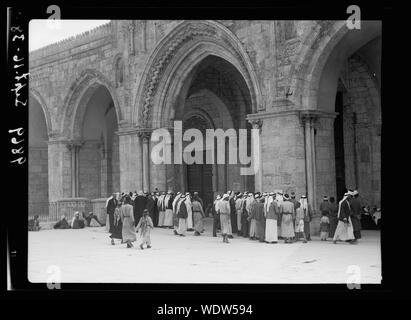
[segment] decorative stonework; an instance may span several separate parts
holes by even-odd
[[[174,40],[157,60],[154,64],[154,66],[149,74],[147,83],[145,84],[143,105],[142,108],[142,126],[148,126],[150,114],[149,113],[152,106],[152,101],[157,89],[159,81],[168,63],[174,56],[178,49],[183,45],[196,37],[202,37],[207,36],[211,37],[216,35],[214,29],[201,26],[189,25],[182,30],[175,36]]]
[[[150,127],[151,116],[151,111],[154,98],[157,93],[158,85],[168,65],[177,54],[180,48],[191,41],[196,41],[207,40],[219,44],[226,49],[229,54],[233,56],[240,65],[247,84],[254,87],[250,88],[250,93],[252,101],[254,101],[255,108],[263,108],[256,101],[256,96],[257,78],[250,75],[250,69],[253,69],[250,60],[246,61],[240,52],[239,43],[234,43],[232,36],[228,35],[225,30],[221,30],[217,27],[205,22],[185,23],[185,25],[169,40],[169,44],[166,44],[157,55],[153,63],[152,63],[144,84],[141,103],[139,107],[140,116],[139,121],[141,127]],[[243,54],[247,54],[244,49]],[[248,54],[247,59],[251,59]]]
[[[122,119],[116,97],[114,93],[114,85],[99,71],[91,69],[86,69],[81,72],[72,83],[69,90],[69,94],[67,94],[63,104],[63,120],[61,123],[61,133],[68,138],[72,138],[75,134],[81,132],[78,128],[81,122],[75,120],[79,116],[77,111],[84,112],[86,110],[78,110],[81,98],[84,98],[84,94],[89,87],[101,85],[105,86],[110,93],[114,102],[114,104],[118,121]]]

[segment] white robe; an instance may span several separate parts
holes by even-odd
[[[265,239],[266,242],[277,242],[278,240],[278,235],[277,220],[271,219],[266,219]]]
[[[188,198],[186,198],[185,203],[186,204],[188,217],[187,218],[187,229],[192,229],[194,228],[193,217],[192,207],[191,200]]]

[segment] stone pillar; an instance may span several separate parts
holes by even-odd
[[[107,184],[108,176],[108,155],[105,149],[104,142],[103,140],[100,144],[100,178],[101,176],[100,183],[100,196],[104,197],[109,195],[108,194],[109,190],[108,189],[108,182]]]
[[[71,197],[75,198],[80,196],[79,195],[79,151],[84,142],[80,141],[74,141],[70,140],[67,144],[67,147],[71,154]]]
[[[305,147],[305,156],[306,178],[306,185],[308,202],[315,211],[315,204],[316,200],[315,191],[314,168],[314,163],[315,163],[314,159],[315,155],[314,155],[313,132],[313,127],[312,123],[313,119],[313,115],[309,113],[302,113],[301,116],[302,123],[304,127]]]
[[[145,192],[149,192],[150,190],[150,161],[149,144],[151,133],[150,131],[144,131],[139,133],[139,135],[142,141],[142,156],[143,178],[143,191]]]
[[[259,144],[255,145],[252,140],[252,155],[254,158],[254,148],[257,148],[258,159],[256,160],[259,162],[258,167],[258,171],[255,175],[255,191],[263,192],[263,169],[261,149],[261,134],[263,121],[260,119],[256,119],[254,120],[250,120],[253,129],[258,129],[259,131],[259,136],[258,143]],[[254,160],[251,162],[254,163]]]
[[[331,113],[329,114],[322,114],[318,116],[315,125],[316,129],[315,144],[315,156],[316,168],[315,177],[316,185],[317,205],[321,202],[324,195],[336,197],[336,182],[335,159],[334,134],[334,121],[335,115]]]
[[[312,162],[313,182],[313,208],[315,213],[317,210],[317,202],[318,204],[317,197],[317,169],[316,158],[315,129],[315,125],[317,118],[315,117],[311,117],[310,126],[310,143],[312,147]]]
[[[141,140],[138,135],[137,131],[133,130],[122,129],[118,131],[119,141],[119,150],[120,172],[120,192],[133,191],[135,190],[138,191],[143,189],[142,178],[142,151]]]
[[[71,153],[67,146],[68,141],[64,140],[50,140],[48,143],[48,171],[49,201],[53,202],[59,199],[71,197],[72,193],[71,182],[72,177],[71,174]]]

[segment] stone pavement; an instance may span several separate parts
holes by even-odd
[[[28,265],[28,273],[30,282],[46,282],[49,275],[46,270],[52,265],[61,268],[61,282],[134,283],[287,283],[346,283],[350,266],[354,266],[360,270],[361,283],[381,283],[381,266],[380,235],[379,231],[363,231],[363,238],[357,246],[344,243],[333,244],[332,241],[322,242],[316,237],[307,244],[301,243],[285,244],[281,241],[277,244],[266,244],[239,237],[231,240],[230,244],[223,244],[221,237],[213,238],[211,232],[211,219],[206,219],[206,232],[198,238],[189,233],[186,237],[173,236],[172,230],[155,228],[152,234],[152,249],[140,250],[137,244],[130,250],[118,242],[113,247],[104,227],[75,230],[43,230],[39,232],[29,232]]]

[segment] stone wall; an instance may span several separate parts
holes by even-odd
[[[161,48],[164,52],[172,50],[176,43],[164,41],[178,26],[197,22],[172,20],[131,21],[122,20],[111,22],[94,30],[30,53],[30,89],[40,97],[48,119],[50,144],[48,148],[49,197],[51,202],[72,196],[70,152],[65,145],[85,119],[78,118],[76,113],[87,98],[88,89],[103,85],[110,94],[115,109],[118,138],[114,138],[105,163],[101,159],[101,151],[95,146],[84,145],[80,150],[80,195],[91,199],[103,196],[112,191],[143,190],[142,167],[142,143],[136,129],[145,92],[154,88],[144,87],[142,80],[156,75],[147,74],[161,43],[171,47]],[[216,23],[231,31],[240,56],[244,51],[246,60],[238,60],[238,66],[250,68],[255,76],[247,80],[258,104],[251,106],[241,105],[241,100],[253,99],[243,96],[244,87],[228,84],[238,80],[229,69],[220,64],[210,65],[226,74],[219,88],[215,87],[218,80],[213,72],[205,72],[193,86],[185,106],[191,110],[204,109],[211,115],[217,128],[245,127],[245,116],[256,111],[265,112],[261,135],[262,163],[262,190],[282,189],[288,192],[306,193],[304,139],[303,130],[296,111],[309,107],[316,108],[311,103],[314,92],[303,91],[311,86],[307,82],[319,80],[307,76],[308,69],[314,59],[326,57],[338,41],[333,34],[338,30],[336,21],[249,21],[220,20],[206,23],[214,29]],[[359,123],[357,130],[358,150],[358,172],[362,176],[358,191],[379,204],[381,183],[380,176],[380,106],[375,104],[379,99],[379,91],[369,90],[373,84],[363,76],[365,69],[360,65],[355,65],[356,74],[347,82],[352,84],[345,116],[346,163],[352,163],[352,128],[348,122],[350,110],[357,112]],[[317,172],[317,202],[325,194],[335,193],[335,169],[333,163],[333,145],[331,120],[322,118],[317,122],[315,141]],[[178,177],[184,173],[166,166],[157,166],[150,164],[150,188],[167,189],[174,183],[171,172]],[[216,190],[221,191],[232,188],[238,181],[238,167],[229,168],[227,187],[223,177],[219,176]],[[240,178],[241,188],[250,189],[250,180]],[[348,184],[353,182],[352,165],[346,171]],[[171,79],[159,78],[157,82],[161,84]],[[223,29],[219,27],[215,33],[218,38]],[[227,46],[227,57],[234,51]],[[173,63],[179,59],[170,58]]]
[[[305,157],[303,127],[300,122],[298,113],[286,113],[277,115],[273,114],[270,118],[264,118],[263,123],[261,137],[262,162],[263,168],[262,187],[263,191],[273,191],[276,189],[281,189],[285,192],[295,191],[298,198],[301,194],[306,193],[305,176]]]
[[[380,205],[381,153],[381,140],[379,131],[381,120],[381,114],[380,105],[373,95],[377,94],[375,86],[364,64],[358,58],[354,57],[350,59],[345,71],[345,81],[350,84],[344,95],[344,109],[343,113],[344,129],[344,148],[345,162],[346,184],[348,188],[356,188],[367,205]]]
[[[29,191],[29,215],[33,216],[36,215],[48,215],[48,202],[49,198],[48,181],[48,151],[47,147],[29,147],[28,165],[29,171],[28,175]]]
[[[317,186],[316,199],[318,206],[322,202],[323,196],[333,197],[336,198],[336,188],[335,181],[336,183],[335,162],[334,139],[334,117],[319,117],[316,122],[315,146],[316,150],[316,170],[317,174],[316,183]]]
[[[100,170],[101,153],[98,142],[90,141],[86,141],[80,149],[79,156],[79,196],[90,199],[100,198],[101,196],[100,192],[101,188],[101,174],[100,176],[101,168]]]

